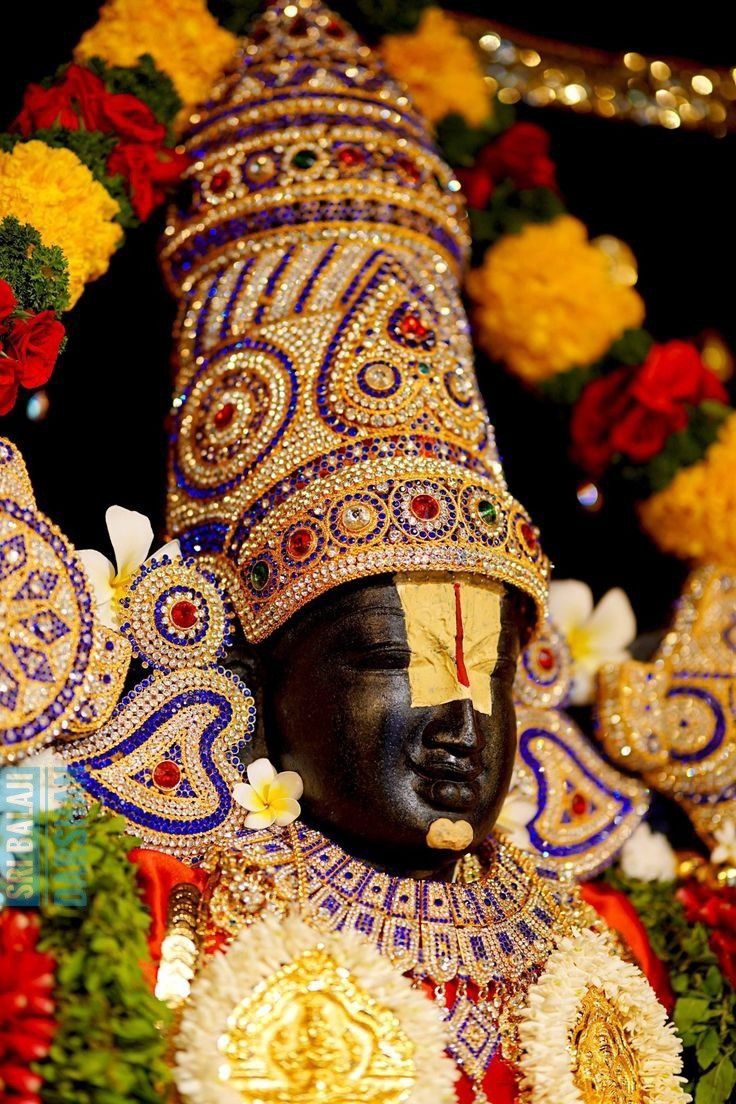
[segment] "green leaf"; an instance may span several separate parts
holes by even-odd
[[[723,991],[723,977],[717,966],[713,965],[707,971],[703,984],[704,990],[712,997],[720,997]]]
[[[674,1019],[678,1029],[682,1032],[690,1031],[706,1019],[709,1011],[710,1003],[707,997],[680,997],[675,1004]]]
[[[696,1054],[698,1063],[701,1069],[706,1070],[712,1065],[716,1058],[719,1051],[720,1043],[718,1032],[712,1027],[706,1030],[700,1037],[696,1046]]]
[[[0,277],[12,287],[20,307],[24,310],[32,313],[49,309],[61,313],[69,306],[69,280],[67,259],[59,246],[48,247],[43,244],[39,233],[32,225],[20,223],[13,215],[0,219]]]
[[[724,1056],[716,1066],[702,1077],[698,1082],[695,1097],[695,1104],[725,1104],[729,1101],[732,1091],[736,1085],[736,1071],[730,1058]]]

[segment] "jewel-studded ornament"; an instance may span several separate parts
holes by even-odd
[[[570,652],[562,636],[550,622],[520,656],[515,685],[518,743],[510,794],[511,801],[526,803],[533,812],[526,826],[529,851],[548,867],[579,880],[592,877],[609,864],[640,823],[650,804],[647,787],[610,766],[561,707],[566,703],[572,683]]]
[[[149,846],[192,861],[200,858],[211,846],[224,844],[242,828],[246,813],[232,798],[232,789],[244,773],[243,753],[255,728],[255,706],[250,692],[234,674],[217,665],[230,637],[231,615],[227,601],[211,574],[190,561],[170,561],[166,558],[140,569],[121,604],[124,618],[120,628],[138,658],[155,672],[123,699],[109,723],[87,739],[63,747],[70,771],[91,798],[125,817],[129,831]]]
[[[57,739],[65,739],[93,730],[108,719],[119,697],[130,661],[130,647],[125,640],[96,622],[89,584],[76,551],[56,527],[37,510],[23,461],[14,446],[0,438],[0,761],[13,761]]]
[[[632,660],[605,666],[599,674],[598,715],[599,732],[605,750],[619,765],[642,773],[651,786],[674,798],[688,813],[697,832],[711,849],[716,843],[715,832],[722,824],[736,820],[736,726],[734,707],[736,696],[736,572],[725,567],[709,565],[698,568],[687,579],[672,626],[649,664]]]

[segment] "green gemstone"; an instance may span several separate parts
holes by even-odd
[[[431,371],[431,366],[425,362],[419,362],[418,367],[419,371],[423,374],[429,374]]]
[[[308,149],[302,149],[297,152],[292,159],[292,165],[299,169],[308,169],[313,166],[317,159],[317,154],[314,150]]]
[[[487,499],[479,500],[478,507],[478,512],[481,518],[486,524],[491,525],[495,523],[498,517],[498,511],[494,503]]]
[[[266,585],[268,581],[270,573],[269,565],[266,561],[260,560],[255,563],[251,568],[250,577],[251,584],[254,589],[258,591],[262,590]]]

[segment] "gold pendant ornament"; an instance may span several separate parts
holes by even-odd
[[[519,1063],[523,1099],[533,1104],[683,1104],[692,1099],[684,1090],[680,1041],[649,984],[637,968],[615,956],[609,938],[586,929],[562,939],[549,958],[541,978],[531,987],[518,1021]]]
[[[450,1037],[440,1009],[352,931],[320,935],[297,914],[281,918],[267,914],[239,935],[225,953],[213,955],[193,984],[175,1044],[175,1081],[185,1104],[346,1104],[454,1104],[456,1068],[445,1052]]]

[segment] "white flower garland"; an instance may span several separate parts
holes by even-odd
[[[458,1075],[454,1061],[445,1053],[450,1038],[440,1010],[421,989],[413,989],[410,980],[397,972],[370,946],[350,932],[324,934],[312,930],[298,914],[293,913],[282,920],[268,914],[238,936],[227,951],[216,953],[193,984],[177,1037],[174,1076],[180,1094],[191,1104],[242,1104],[241,1094],[218,1075],[224,1058],[217,1046],[233,1010],[253,989],[303,953],[319,945],[338,962],[375,1001],[394,1014],[414,1047],[413,1062],[417,1077],[406,1104],[455,1104],[454,1083]]]
[[[649,984],[637,968],[614,955],[605,937],[586,930],[562,940],[550,957],[545,972],[529,993],[526,1006],[522,1011],[519,1034],[522,1051],[519,1064],[522,1075],[522,1087],[535,1104],[585,1104],[583,1096],[575,1085],[569,1037],[580,1016],[582,1001],[588,988],[595,985],[615,1005],[635,1053],[647,1104],[684,1104],[692,1099],[682,1087],[681,1043]]]

